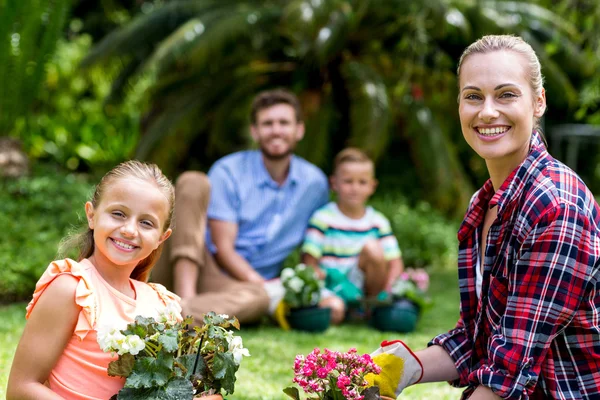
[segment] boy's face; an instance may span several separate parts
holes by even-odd
[[[372,163],[368,162],[346,162],[339,165],[331,179],[331,186],[333,191],[337,193],[338,203],[346,206],[353,207],[364,206],[367,201],[374,192],[377,186],[377,182],[374,177],[374,171]]]

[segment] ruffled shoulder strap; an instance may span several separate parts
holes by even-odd
[[[28,319],[35,305],[44,291],[53,280],[60,275],[65,274],[69,274],[77,278],[79,282],[76,287],[75,298],[76,304],[82,308],[78,318],[74,333],[82,340],[95,325],[97,320],[97,300],[93,286],[91,277],[92,271],[89,269],[94,267],[90,264],[84,263],[79,263],[71,259],[56,260],[51,263],[38,281],[32,299],[28,305],[26,311],[26,317]]]
[[[151,282],[147,282],[147,285],[151,287],[158,295],[165,305],[167,305],[170,303],[175,302],[179,304],[181,300],[179,296],[171,292],[165,288],[162,284]]]

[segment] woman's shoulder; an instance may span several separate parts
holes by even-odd
[[[530,178],[530,183],[526,192],[525,201],[529,204],[538,204],[543,206],[543,209],[572,208],[597,222],[600,217],[600,210],[596,201],[593,195],[580,177],[570,168],[561,162],[549,156],[540,163],[539,167],[535,169]]]

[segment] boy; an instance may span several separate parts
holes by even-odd
[[[337,195],[337,201],[329,203],[317,210],[311,217],[302,248],[302,258],[304,263],[313,267],[320,278],[326,280],[326,287],[342,298],[347,304],[359,300],[364,293],[368,296],[376,296],[383,291],[389,292],[393,283],[398,277],[404,268],[398,243],[392,232],[388,219],[382,214],[365,204],[376,189],[377,181],[374,176],[374,163],[364,152],[356,148],[346,148],[337,155],[334,161],[334,169],[330,181],[331,188]]]

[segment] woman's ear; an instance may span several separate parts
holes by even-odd
[[[545,112],[546,108],[546,104],[545,89],[542,89],[541,93],[538,97],[537,95],[534,106],[534,116],[537,118],[541,118]]]
[[[92,203],[88,201],[85,205],[85,211],[89,229],[94,229],[94,214],[95,212],[94,207]]]

